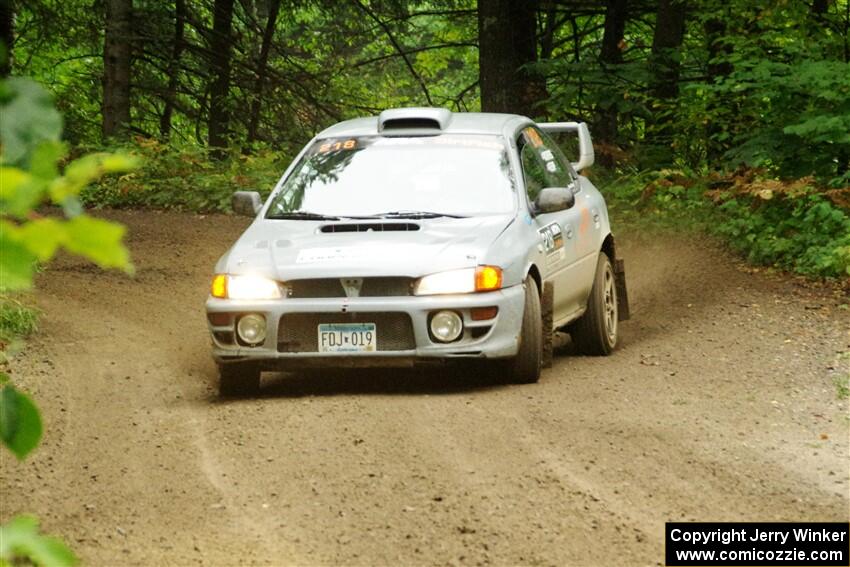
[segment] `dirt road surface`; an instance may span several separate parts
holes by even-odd
[[[219,401],[202,308],[213,263],[247,224],[243,218],[115,211],[106,215],[127,224],[136,277],[97,270],[74,258],[62,258],[38,281],[43,330],[10,365],[15,378],[38,399],[47,428],[42,446],[23,464],[3,452],[0,473],[2,520],[23,511],[39,514],[45,531],[62,536],[89,565],[531,564],[536,565],[663,564],[664,521],[847,521],[850,514],[848,402],[839,398],[835,382],[848,367],[841,354],[850,351],[848,297],[787,278],[749,271],[716,246],[696,238],[624,236],[621,246],[627,260],[634,319],[622,325],[622,347],[610,358],[591,358],[562,353],[536,386],[503,386],[468,371],[429,370],[265,375],[261,398]]]

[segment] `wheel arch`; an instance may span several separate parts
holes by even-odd
[[[600,251],[606,253],[613,264],[617,258],[616,253],[616,244],[612,233],[608,233],[603,241],[601,246]]]
[[[603,241],[600,251],[605,253],[610,260],[615,273],[617,289],[618,320],[622,321],[630,319],[630,308],[625,276],[625,263],[623,259],[619,258],[616,253],[616,244],[613,236],[610,232]]]
[[[526,277],[531,277],[535,282],[537,286],[538,294],[542,293],[543,287],[543,282],[539,270],[536,265],[532,263],[529,267],[526,272]]]

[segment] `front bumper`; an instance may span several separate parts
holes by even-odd
[[[257,362],[266,369],[280,369],[313,367],[402,366],[460,358],[505,358],[517,354],[524,304],[524,290],[522,284],[492,292],[435,296],[411,296],[389,297],[284,299],[255,301],[208,298],[206,308],[213,346],[213,357],[220,363],[247,361]],[[282,316],[285,322],[296,320],[309,326],[300,332],[318,334],[317,323],[377,320],[379,350],[372,352],[323,353],[309,347],[298,352],[290,352],[286,328],[281,334]],[[464,332],[460,339],[451,343],[440,343],[431,338],[429,331],[429,316],[439,310],[451,310],[460,314],[464,322]],[[255,346],[241,345],[235,331],[235,323],[239,316],[249,313],[262,314],[266,321],[266,337],[263,343]],[[389,316],[409,322],[410,328],[404,340],[384,341],[384,347],[393,350],[382,350],[381,322]],[[482,321],[471,320],[471,309],[497,306],[498,312],[494,318]]]

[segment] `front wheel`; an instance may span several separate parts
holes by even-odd
[[[569,332],[578,351],[584,354],[596,356],[603,356],[608,355],[615,349],[618,339],[618,311],[616,279],[610,259],[604,252],[600,252],[598,260],[593,284],[585,313],[569,327]]]
[[[514,383],[526,384],[538,382],[540,378],[543,354],[543,327],[540,296],[536,282],[531,278],[527,278],[524,283],[525,295],[524,309],[519,340],[519,348],[516,356],[505,361],[507,380]]]
[[[219,392],[221,396],[230,397],[243,397],[259,393],[261,372],[259,366],[253,363],[238,362],[238,363],[219,364]]]

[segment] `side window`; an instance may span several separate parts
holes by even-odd
[[[523,171],[529,201],[534,201],[541,190],[547,187],[568,187],[575,181],[569,164],[565,159],[559,148],[545,134],[531,125],[523,130],[519,138],[520,152],[520,159]]]

